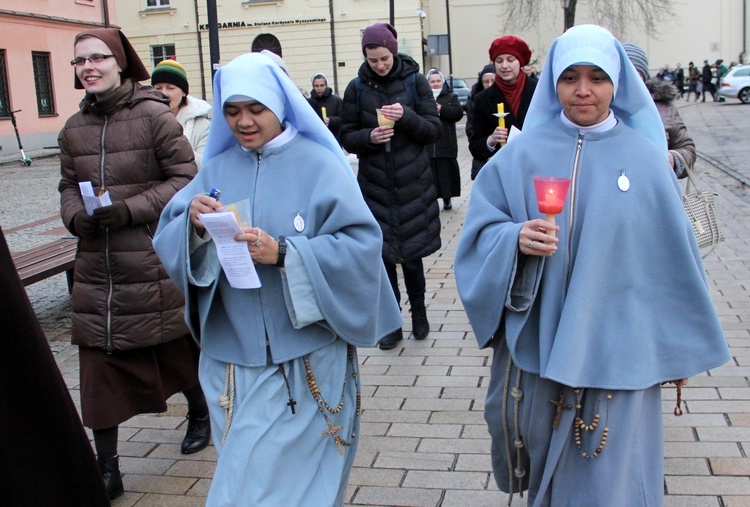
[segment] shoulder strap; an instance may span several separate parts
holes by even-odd
[[[362,105],[362,98],[366,92],[366,88],[364,84],[358,75],[355,79],[356,90],[357,94],[357,110],[360,111],[362,110],[361,103]]]
[[[407,92],[413,104],[415,109],[419,107],[420,103],[420,99],[417,92],[416,83],[416,73],[412,73],[407,76],[404,81]]]
[[[406,90],[415,109],[419,107],[420,101],[416,86],[416,73],[411,73],[404,80]],[[362,98],[363,98],[366,92],[366,86],[358,75],[355,80],[357,95],[357,105],[358,111],[361,111]]]

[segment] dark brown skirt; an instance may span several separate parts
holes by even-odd
[[[92,429],[104,429],[116,426],[136,415],[146,413],[160,413],[167,410],[166,400],[175,393],[184,391],[198,385],[198,347],[189,335],[157,346],[116,352],[109,355],[102,349],[79,347],[82,420],[84,425]]]

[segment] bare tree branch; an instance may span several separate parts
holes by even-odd
[[[569,0],[574,14],[577,3],[579,8],[584,5],[588,5],[595,22],[609,29],[617,38],[626,38],[629,29],[635,26],[642,27],[650,35],[654,36],[658,35],[662,24],[673,17],[675,0]],[[559,0],[505,0],[501,9],[500,16],[504,21],[504,31],[511,31],[529,29],[556,9],[564,8]]]

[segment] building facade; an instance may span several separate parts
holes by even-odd
[[[360,37],[363,29],[375,22],[389,21],[389,0],[216,0],[221,64],[254,48],[275,46],[280,49],[292,78],[303,91],[311,90],[310,76],[318,72],[326,74],[334,91],[342,94],[348,82],[355,76],[362,59]],[[478,71],[488,62],[487,49],[494,38],[508,33],[502,15],[503,0],[400,0],[395,3],[394,17],[400,51],[409,54],[425,68],[438,67],[447,75],[466,78],[472,84]],[[745,47],[748,0],[675,0],[673,16],[660,22],[657,36],[647,34],[636,26],[626,34],[617,34],[623,41],[639,44],[646,50],[654,69],[680,62],[684,68],[691,59],[697,64],[722,58],[727,62],[738,60]],[[118,21],[150,69],[164,57],[173,56],[187,68],[192,95],[211,99],[211,76],[206,0],[134,0],[117,4]],[[562,32],[563,12],[560,1],[540,0],[541,9],[535,27],[514,33],[529,42],[539,70],[550,42]],[[589,23],[597,21],[587,9],[590,3],[579,0],[575,24]],[[451,55],[437,53],[428,40],[448,36],[453,49]]]
[[[104,26],[115,21],[114,0],[0,0],[0,95],[0,155],[6,155],[18,150],[17,140],[8,114],[15,110],[22,110],[16,114],[17,123],[24,149],[28,151],[57,146],[57,136],[68,117],[78,110],[78,105],[82,97],[81,90],[74,90],[74,72],[69,62],[73,55],[73,43],[75,35],[88,28]]]

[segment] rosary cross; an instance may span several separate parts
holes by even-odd
[[[556,413],[555,418],[553,422],[553,429],[558,429],[559,423],[563,409],[568,410],[572,408],[572,406],[565,403],[566,393],[563,391],[561,391],[559,400],[550,400],[551,403],[556,406]]]
[[[344,455],[343,449],[341,443],[341,438],[338,434],[338,431],[342,430],[344,426],[333,426],[332,422],[327,420],[328,429],[322,431],[322,435],[328,434],[332,436],[340,454],[340,455]]]

